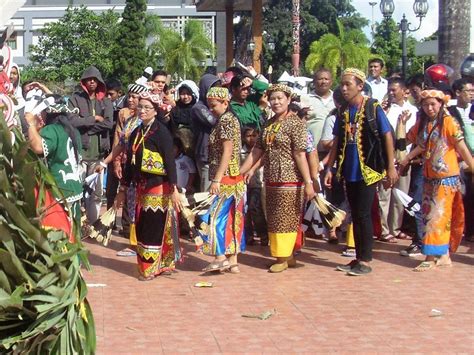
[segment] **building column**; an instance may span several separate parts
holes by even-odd
[[[226,5],[226,12],[225,10],[226,18],[226,67],[230,66],[234,58],[234,54],[233,33],[233,6],[232,2],[228,1]]]

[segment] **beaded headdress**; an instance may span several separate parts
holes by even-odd
[[[228,89],[223,87],[211,87],[206,95],[207,99],[215,99],[225,101],[230,101],[230,95]]]
[[[163,102],[160,96],[161,95],[150,93],[152,92],[146,91],[144,91],[139,94],[140,95],[140,99],[144,99],[149,101],[156,106],[161,106]]]
[[[290,96],[291,97],[293,96],[293,92],[291,88],[287,85],[283,84],[271,84],[267,90],[267,95],[269,96],[274,92],[283,92]]]
[[[144,86],[145,85],[138,84],[134,83],[136,84],[130,84],[128,87],[128,93],[132,93],[139,94],[143,92],[148,91],[148,87]]]
[[[342,76],[347,75],[351,75],[357,78],[363,82],[367,81],[366,80],[366,75],[360,70],[356,68],[348,68],[343,71]]]

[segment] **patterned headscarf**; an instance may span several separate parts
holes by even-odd
[[[363,82],[367,81],[366,80],[366,75],[360,70],[356,68],[348,68],[343,71],[342,76],[347,75],[351,75],[357,78]]]
[[[291,88],[287,85],[283,84],[271,84],[267,90],[267,95],[269,96],[274,92],[282,92],[286,94],[291,97],[293,97],[293,92]]]
[[[146,91],[144,91],[139,94],[140,95],[140,99],[148,100],[149,101],[154,105],[156,110],[158,111],[158,110],[163,103],[162,98],[157,94],[153,94],[152,92]]]
[[[76,107],[74,108],[70,108],[65,101],[66,100],[60,99],[62,100],[57,100],[53,103],[48,105],[45,110],[46,113],[52,113],[75,114],[79,113],[80,109]],[[47,101],[48,99],[47,97],[43,102]]]
[[[420,95],[421,101],[428,98],[435,98],[440,100],[446,104],[448,103],[450,99],[450,95],[444,94],[442,91],[434,89],[428,89],[421,91]]]
[[[230,95],[228,89],[223,87],[211,87],[206,95],[207,99],[215,99],[223,101],[230,101]]]

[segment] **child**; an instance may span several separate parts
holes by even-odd
[[[263,209],[262,200],[262,168],[255,172],[255,173],[247,187],[247,211],[245,221],[245,231],[247,239],[247,244],[251,245],[255,243],[254,238],[254,231],[260,238],[260,244],[263,246],[268,246],[268,236],[267,225]],[[256,127],[247,126],[242,128],[242,137],[243,143],[241,153],[241,161],[244,162],[253,147],[256,143],[259,133]]]
[[[184,154],[184,147],[181,139],[177,138],[173,138],[173,146],[175,157],[176,168],[177,174],[177,184],[179,188],[186,190],[186,193],[192,193],[194,189],[193,186],[197,171],[193,160]]]

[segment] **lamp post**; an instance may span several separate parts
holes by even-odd
[[[372,44],[373,46],[374,38],[375,27],[374,14],[374,8],[376,4],[377,6],[377,2],[373,1],[370,1],[369,4],[371,7],[372,16],[371,23],[371,38]]]
[[[406,40],[407,32],[414,32],[418,30],[421,26],[422,20],[426,15],[428,11],[429,7],[427,0],[415,0],[413,6],[413,10],[415,14],[419,19],[419,23],[418,27],[414,28],[410,28],[410,24],[406,18],[405,14],[403,14],[402,19],[398,25],[402,35],[402,72],[403,78],[406,78],[407,66],[407,55]],[[393,0],[382,0],[380,3],[380,10],[385,19],[390,19],[395,9],[395,6]]]

